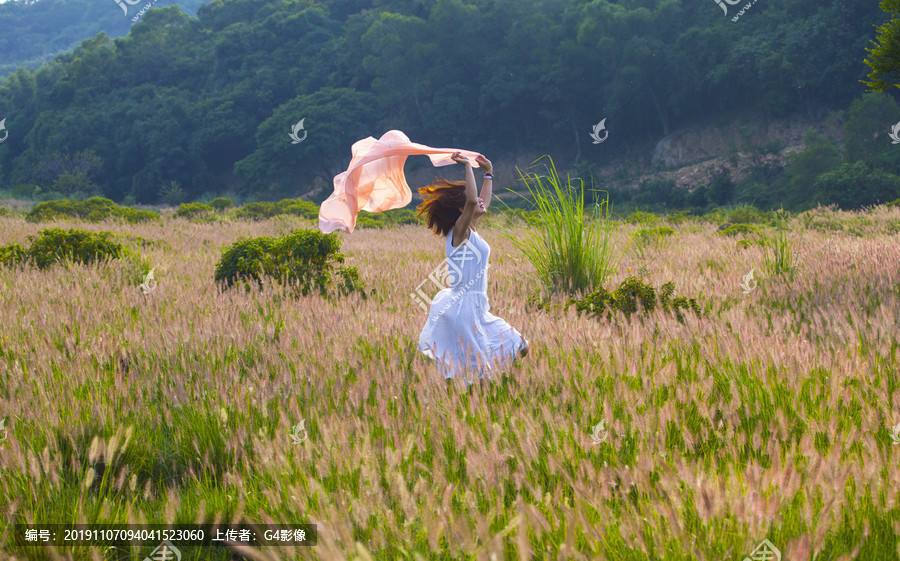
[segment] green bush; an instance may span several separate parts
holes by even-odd
[[[629,277],[624,279],[617,289],[611,292],[602,287],[580,299],[570,300],[569,304],[574,306],[578,312],[610,317],[617,312],[630,316],[637,312],[650,312],[658,307],[666,312],[673,313],[680,323],[685,321],[685,311],[693,311],[697,316],[701,315],[701,308],[695,299],[682,296],[675,296],[675,288],[673,283],[669,282],[662,285],[658,291],[652,286],[635,277]]]
[[[20,244],[11,244],[4,246],[0,246],[0,266],[5,267],[13,267],[25,264],[28,258],[27,252]]]
[[[222,212],[229,208],[233,207],[234,203],[232,199],[228,197],[220,196],[212,199],[209,203],[209,205],[219,212]]]
[[[759,225],[755,224],[742,223],[734,224],[726,224],[721,225],[717,232],[721,235],[732,237],[741,236],[752,236],[761,234],[763,230]]]
[[[356,228],[382,228],[407,224],[419,224],[420,220],[414,210],[402,208],[404,209],[395,209],[380,213],[362,213],[357,216]]]
[[[844,164],[832,171],[819,176],[814,185],[815,193],[815,202],[825,205],[830,204],[835,204],[843,209],[858,209],[865,206],[874,205],[895,199],[900,195],[900,176],[876,169],[871,169],[864,163],[860,161],[850,164]]]
[[[146,268],[140,263],[140,258],[112,238],[112,234],[108,232],[92,232],[75,229],[52,228],[43,230],[35,237],[30,238],[31,244],[27,249],[18,244],[0,246],[0,266],[15,266],[28,264],[44,269],[61,262],[81,264],[89,264],[124,258],[132,259],[140,269]]]
[[[264,237],[241,240],[231,245],[223,254],[215,269],[215,280],[224,288],[229,288],[238,283],[262,285],[263,278],[267,278],[292,287],[304,295],[316,291],[323,295],[362,292],[363,288],[358,272],[354,267],[343,267],[344,256],[340,251],[340,239],[334,234],[324,234],[315,230],[300,230],[280,238]]]
[[[215,209],[211,205],[198,202],[191,202],[180,204],[175,213],[176,217],[192,220],[207,218],[213,213]]]
[[[113,219],[123,220],[130,223],[135,223],[153,220],[159,217],[158,213],[154,211],[138,209],[119,205],[109,199],[101,197],[92,197],[84,200],[68,199],[58,199],[42,202],[35,205],[26,216],[26,219],[32,222],[41,222],[65,219],[78,219],[91,222],[98,222]]]
[[[659,216],[651,212],[639,211],[641,210],[635,210],[625,217],[626,221],[632,224],[635,224],[649,226],[653,225],[659,222],[660,220]]]
[[[301,199],[283,199],[277,202],[265,201],[261,201],[248,203],[235,210],[235,217],[240,219],[255,220],[263,220],[282,215],[294,215],[312,219],[318,219],[318,206],[313,202]]]
[[[33,239],[27,252],[29,261],[39,268],[45,268],[60,262],[69,262],[81,264],[88,264],[121,258],[125,255],[125,248],[117,242],[111,239],[111,234],[107,232],[89,232],[85,230],[52,228],[41,231],[37,237]]]
[[[766,224],[770,223],[771,219],[770,213],[762,211],[751,205],[742,205],[736,207],[730,211],[727,215],[726,221],[731,224]]]

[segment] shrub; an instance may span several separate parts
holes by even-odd
[[[659,217],[654,213],[636,210],[626,216],[625,220],[631,224],[648,225],[653,225],[659,222]]]
[[[340,239],[334,234],[324,234],[315,230],[301,230],[280,238],[264,237],[241,240],[231,245],[224,253],[215,270],[215,280],[224,288],[229,288],[240,282],[248,285],[251,281],[261,287],[264,277],[295,288],[299,293],[306,295],[315,290],[324,295],[332,293],[345,294],[362,291],[362,284],[357,270],[353,267],[343,267],[344,256],[340,251]]]
[[[570,176],[563,185],[551,158],[545,177],[536,173],[528,174],[519,171],[520,179],[526,185],[541,227],[530,230],[523,238],[513,239],[513,243],[522,251],[536,269],[545,291],[550,294],[563,293],[572,295],[586,292],[601,286],[612,270],[612,245],[610,241],[611,227],[608,196],[594,205],[594,216],[585,211],[584,185],[581,179],[574,184]]]
[[[235,217],[240,219],[259,220],[263,220],[280,215],[295,215],[313,219],[318,219],[318,206],[313,202],[301,199],[283,199],[277,202],[265,201],[261,201],[248,203],[238,208],[235,212]]]
[[[844,209],[857,209],[862,207],[881,203],[895,199],[900,195],[900,178],[896,175],[875,169],[870,169],[864,162],[856,162],[851,164],[844,164],[832,171],[819,176],[814,185],[816,202],[822,204],[835,204]]]
[[[70,262],[82,264],[88,264],[120,258],[125,255],[125,248],[117,242],[111,239],[111,234],[107,232],[89,232],[85,230],[52,228],[41,231],[37,237],[33,239],[27,252],[29,261],[39,268],[46,268],[56,263],[63,262]]]
[[[276,203],[267,201],[260,201],[248,203],[238,208],[235,212],[235,217],[240,219],[257,220],[264,220],[273,217],[279,213]]]
[[[28,257],[27,251],[19,244],[12,244],[4,246],[0,246],[0,266],[5,267],[15,267],[23,264],[27,261]]]
[[[769,213],[762,211],[751,205],[740,205],[731,210],[727,215],[727,222],[731,224],[768,224],[771,220]]]
[[[214,208],[208,204],[197,202],[192,202],[180,204],[175,213],[176,217],[195,220],[200,219],[207,218],[214,212]]]
[[[212,199],[208,204],[217,211],[222,212],[225,210],[234,206],[233,200],[227,197],[221,196]]]
[[[719,227],[718,232],[721,235],[733,237],[740,236],[747,236],[758,235],[763,231],[760,225],[743,223],[733,224],[728,224],[726,223]]]
[[[695,299],[682,296],[675,296],[675,288],[673,283],[669,282],[662,285],[658,291],[652,286],[635,277],[629,277],[624,279],[617,289],[611,292],[602,287],[580,299],[572,300],[568,303],[575,306],[578,312],[610,317],[617,312],[621,312],[629,317],[637,312],[650,312],[658,307],[667,312],[674,314],[679,322],[684,322],[685,317],[684,313],[689,310],[701,316],[701,308]]]
[[[40,222],[64,219],[79,219],[91,222],[98,222],[111,219],[119,219],[131,223],[153,220],[159,217],[158,212],[121,206],[109,199],[101,197],[92,197],[84,200],[66,199],[59,199],[42,202],[35,205],[26,216],[26,219],[32,222]]]

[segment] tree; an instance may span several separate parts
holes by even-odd
[[[871,69],[865,82],[868,87],[875,91],[884,92],[893,88],[900,88],[900,0],[882,0],[880,4],[882,10],[890,17],[889,21],[878,26],[876,39],[867,50],[868,56],[864,61]]]

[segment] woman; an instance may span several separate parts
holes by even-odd
[[[521,334],[502,319],[490,314],[486,289],[490,247],[473,227],[490,205],[492,193],[492,163],[480,155],[475,160],[485,172],[480,198],[476,191],[474,172],[471,163],[457,152],[452,155],[452,160],[465,166],[465,181],[436,180],[434,184],[418,189],[424,200],[418,207],[419,214],[425,216],[429,228],[446,238],[445,245],[448,287],[440,291],[432,300],[427,321],[420,334],[419,349],[437,363],[444,376],[449,379],[458,374],[471,373],[480,377],[488,376],[494,370],[509,364],[515,357],[527,355],[528,344]]]

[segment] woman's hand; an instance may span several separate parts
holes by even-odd
[[[476,161],[479,165],[480,169],[481,167],[485,173],[492,173],[493,170],[491,161],[485,157],[480,154],[476,159]]]
[[[467,158],[463,157],[459,152],[455,152],[451,155],[451,159],[455,162],[459,164],[471,165],[471,164]]]

